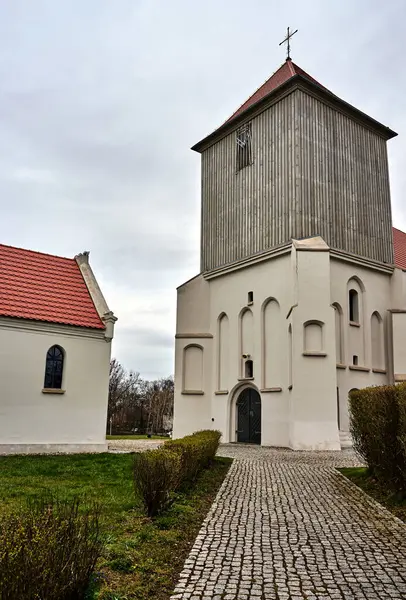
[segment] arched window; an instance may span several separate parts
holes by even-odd
[[[355,289],[350,289],[349,292],[349,319],[350,321],[355,323],[359,323],[359,300],[358,293]]]
[[[59,346],[54,344],[48,351],[46,357],[46,363],[44,384],[44,388],[49,389],[62,389],[62,383],[64,359],[64,350]]]

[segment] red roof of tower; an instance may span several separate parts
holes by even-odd
[[[193,150],[200,152],[219,139],[220,136],[228,133],[236,126],[238,122],[244,120],[245,113],[249,114],[254,111],[256,106],[260,108],[262,104],[266,105],[268,96],[272,96],[278,89],[287,84],[287,88],[291,84],[293,89],[295,82],[309,83],[319,93],[320,97],[325,99],[338,105],[352,116],[365,122],[374,128],[387,139],[394,138],[397,134],[392,130],[343,100],[330,91],[296,64],[289,58],[280,66],[278,70],[245,101],[223,124],[201,140],[192,147]]]
[[[96,309],[76,260],[46,254],[0,244],[0,316],[12,317],[99,329],[105,328]]]
[[[300,75],[307,78],[314,83],[325,89],[322,85],[302,69],[294,63],[293,63],[291,59],[287,59],[275,73],[248,98],[248,100],[241,105],[225,123],[228,123],[265,97],[287,81],[296,75]]]

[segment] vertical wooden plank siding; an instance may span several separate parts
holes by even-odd
[[[252,120],[252,165],[236,172],[236,132],[233,132],[202,152],[202,187],[201,271],[208,271],[287,242],[291,239],[320,235],[331,247],[386,263],[393,263],[392,228],[386,141],[373,131],[301,90],[296,90]]]

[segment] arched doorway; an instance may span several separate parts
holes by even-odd
[[[250,388],[246,388],[239,394],[236,405],[237,409],[237,442],[261,444],[261,398],[259,393],[254,389]]]

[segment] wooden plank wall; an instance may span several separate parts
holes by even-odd
[[[202,232],[201,265],[202,271],[208,271],[298,238],[321,235],[332,247],[383,262],[393,263],[392,228],[386,141],[374,132],[301,90],[296,90],[252,120],[252,144],[253,164],[236,173],[236,135],[234,131],[202,153]]]

